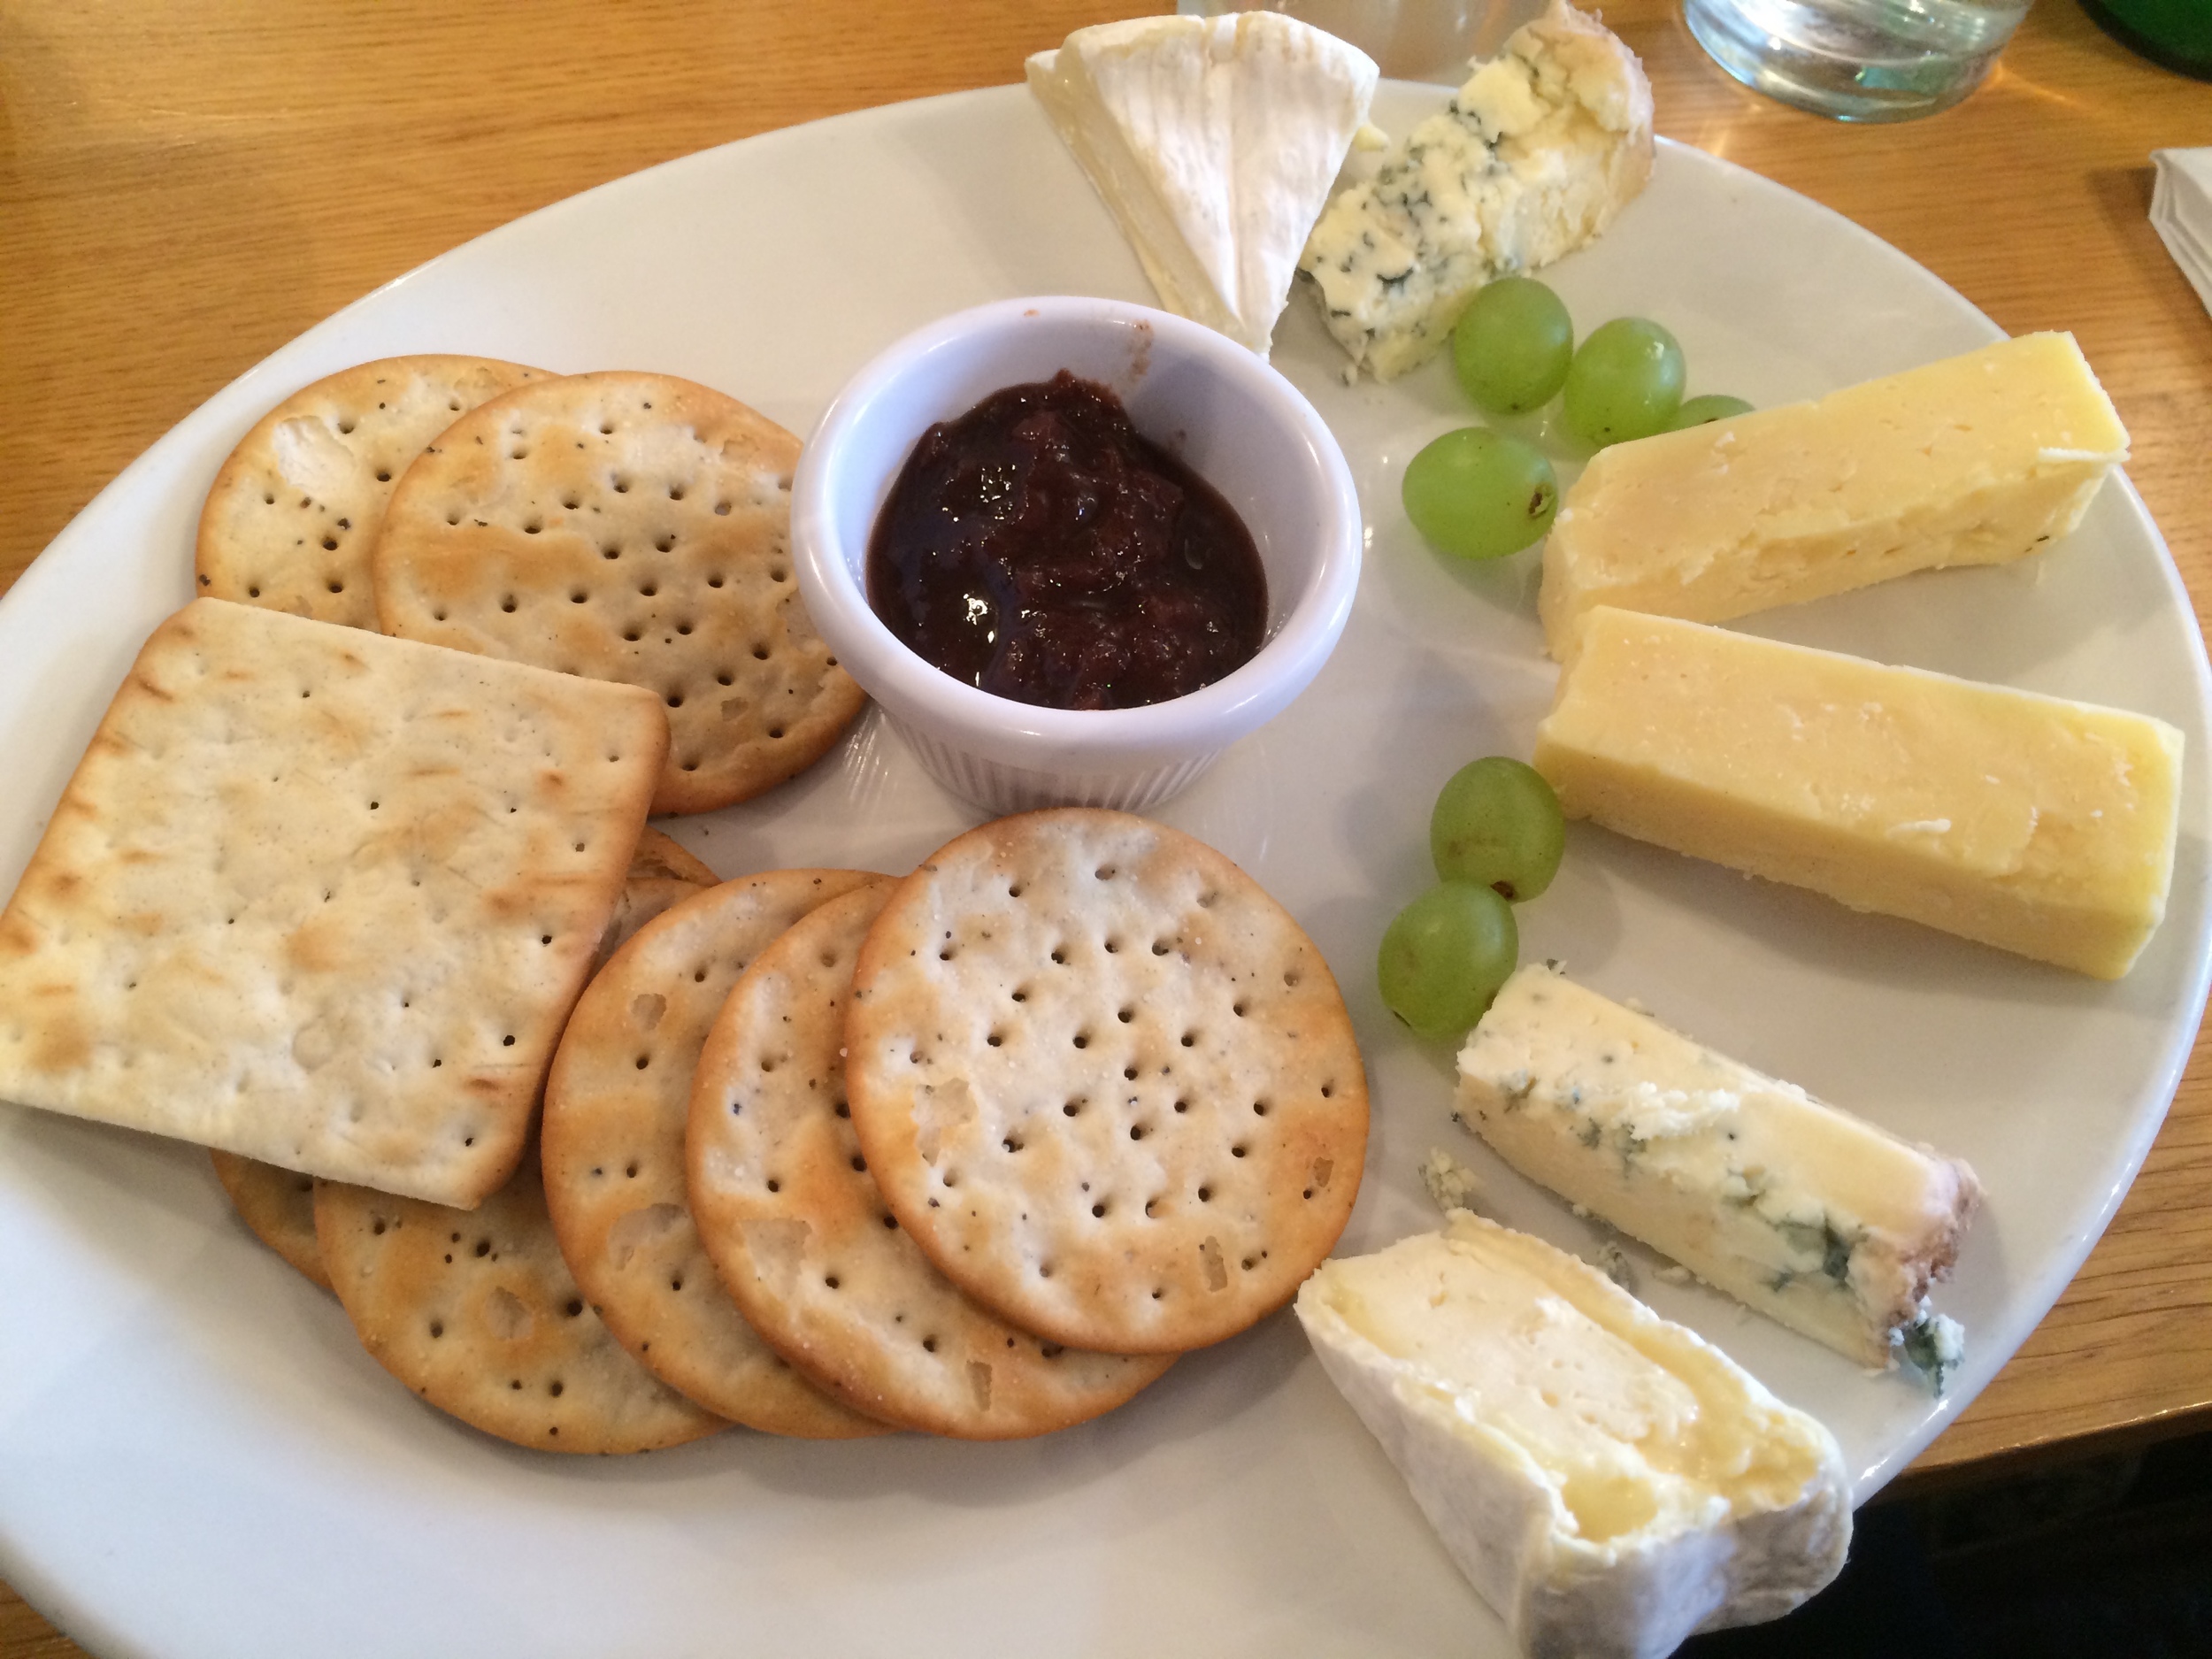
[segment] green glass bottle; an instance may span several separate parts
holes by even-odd
[[[2108,34],[2143,57],[2183,73],[2202,80],[2212,80],[2212,0],[2081,0],[2085,12]]]

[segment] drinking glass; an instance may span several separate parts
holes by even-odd
[[[1847,121],[1889,121],[1929,115],[1961,101],[1980,83],[2027,12],[2030,0],[1685,0],[1685,18],[1693,35],[1724,69],[1747,86],[1796,107]]]

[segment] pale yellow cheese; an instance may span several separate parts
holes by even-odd
[[[1545,548],[1540,607],[1551,654],[1564,660],[1576,619],[1598,604],[1712,622],[1842,592],[1921,570],[2015,560],[2073,529],[2108,471],[2128,457],[2128,435],[2070,334],[2033,334],[1838,392],[1817,402],[1787,405],[1602,449],[1566,495]]]
[[[2171,726],[2147,717],[1755,638],[1689,622],[1600,607],[1586,617],[1532,756],[1568,814],[1664,847],[2109,979],[2124,974],[2163,916],[2177,833],[2182,737]]]
[[[1839,1448],[1825,1427],[1781,1402],[1696,1333],[1662,1319],[1588,1266],[1539,1240],[1457,1210],[1441,1232],[1405,1240],[1375,1255],[1329,1261],[1300,1290],[1295,1310],[1326,1373],[1391,1458],[1457,1565],[1506,1623],[1523,1654],[1593,1659],[1663,1659],[1693,1632],[1779,1617],[1833,1579],[1848,1549],[1850,1494]]]

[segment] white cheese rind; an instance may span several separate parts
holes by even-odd
[[[2174,727],[2149,717],[1762,639],[1696,623],[1602,607],[1587,613],[1531,757],[1570,816],[1744,872],[1818,891],[1856,910],[1893,915],[2106,979],[2124,976],[2163,917],[2177,838],[2183,738]]]
[[[1545,547],[1540,609],[1552,656],[1565,661],[1578,618],[1598,604],[1712,622],[1843,592],[1923,570],[2016,560],[2074,529],[2105,476],[2129,456],[2128,434],[2070,334],[2032,334],[1837,392],[1817,402],[1781,406],[1604,449],[1567,491]]]
[[[1364,54],[1309,24],[1258,10],[1219,18],[1146,17],[1078,30],[1056,51],[1036,54],[1025,65],[1029,86],[1129,240],[1165,308],[1215,328],[1264,357],[1306,240],[1368,110],[1379,71]]]
[[[1660,1318],[1592,1269],[1540,1241],[1456,1211],[1441,1232],[1405,1240],[1376,1255],[1328,1262],[1302,1287],[1295,1310],[1327,1374],[1392,1460],[1455,1563],[1509,1628],[1524,1653],[1542,1659],[1659,1659],[1694,1632],[1778,1617],[1828,1584],[1842,1565],[1850,1536],[1850,1492],[1834,1438],[1813,1418],[1784,1404],[1701,1337]]]
[[[1510,1165],[1766,1315],[1870,1366],[1889,1366],[1902,1334],[1921,1318],[1929,1286],[1948,1274],[1982,1192],[1967,1164],[1905,1141],[1712,1050],[1541,965],[1530,964],[1509,979],[1459,1054],[1459,1118]]]
[[[1547,265],[1600,234],[1648,180],[1654,155],[1651,89],[1635,57],[1594,19],[1555,0],[1547,14],[1514,32],[1496,58],[1479,64],[1444,111],[1419,123],[1371,177],[1340,192],[1314,227],[1298,267],[1317,291],[1328,328],[1357,365],[1387,380],[1421,364],[1440,349],[1476,291],[1492,278]]]

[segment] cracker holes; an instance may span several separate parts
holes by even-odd
[[[334,551],[337,549],[338,542],[334,537],[326,537],[322,540],[321,545],[324,550]]]
[[[1247,1156],[1248,1148],[1246,1144],[1240,1143],[1232,1146],[1231,1152],[1233,1156],[1240,1159]]]
[[[1086,1031],[1076,1033],[1071,1039],[1072,1046],[1079,1050],[1087,1048],[1090,1041],[1090,1033]]]
[[[865,1173],[867,1166],[864,1156],[856,1154],[850,1157],[849,1162],[850,1168],[856,1173]]]
[[[1188,1048],[1194,1047],[1196,1041],[1196,1033],[1193,1031],[1186,1031],[1179,1039],[1180,1046]]]
[[[724,687],[729,687],[733,683],[732,674],[726,670],[718,673],[716,677],[718,685]]]
[[[574,511],[580,507],[580,498],[576,495],[572,493],[561,498],[561,505],[565,510]]]
[[[548,1384],[548,1393],[549,1396],[557,1398],[561,1396],[565,1391],[565,1383],[559,1379],[555,1379]],[[550,1432],[557,1433],[557,1428]]]
[[[1256,1100],[1252,1102],[1251,1110],[1254,1115],[1263,1118],[1267,1115],[1270,1109],[1268,1102],[1262,1100]]]
[[[634,1062],[635,1069],[641,1071],[649,1069],[650,1062],[650,1055],[639,1055]],[[1240,1148],[1237,1156],[1242,1156]]]
[[[1133,1006],[1125,1006],[1117,1010],[1117,1018],[1119,1022],[1125,1025],[1133,1023],[1134,1016],[1134,1010]]]
[[[654,545],[657,550],[664,553],[672,551],[676,543],[677,538],[673,534],[664,534],[656,539]]]
[[[1330,1100],[1333,1098],[1335,1086],[1333,1080],[1323,1083],[1319,1092],[1322,1099]]]
[[[1133,1141],[1141,1141],[1148,1132],[1148,1125],[1140,1123],[1132,1125],[1128,1133],[1128,1138]]]
[[[1189,1102],[1187,1098],[1179,1098],[1173,1103],[1172,1110],[1178,1115],[1184,1115],[1187,1113]]]
[[[1211,1187],[1202,1185],[1196,1189],[1196,1197],[1199,1202],[1203,1203],[1210,1202],[1212,1194]]]
[[[1084,1102],[1079,1098],[1067,1101],[1062,1107],[1064,1116],[1072,1118],[1079,1115]]]
[[[1003,1032],[997,1030],[994,1030],[987,1033],[986,1039],[987,1046],[995,1048],[1003,1046]]]
[[[750,648],[751,654],[756,661],[768,661],[772,653],[767,643],[757,641]]]
[[[1108,1205],[1102,1201],[1093,1204],[1091,1213],[1094,1218],[1102,1218],[1108,1214]]]
[[[388,469],[380,469],[375,475],[377,482],[388,482],[391,481],[392,474]],[[273,501],[273,497],[270,497],[270,501]]]
[[[685,695],[681,689],[668,693],[665,698],[666,706],[672,709],[681,708],[685,700]]]
[[[833,1274],[826,1274],[823,1281],[826,1288],[834,1291],[841,1288],[841,1280],[838,1275]]]
[[[636,1160],[633,1160],[626,1165],[625,1173],[626,1179],[636,1179],[640,1172],[641,1165]]]
[[[442,1338],[444,1333],[444,1326],[442,1321],[434,1320],[428,1325],[428,1333],[433,1340]]]
[[[344,583],[340,580],[333,580],[326,584],[328,591],[333,594],[342,594],[344,590]]]
[[[258,599],[262,592],[258,586],[252,586],[248,588],[249,597]]]
[[[1101,881],[1108,881],[1113,879],[1118,872],[1117,867],[1110,864],[1099,866],[1094,872],[1095,879]]]
[[[934,1334],[926,1336],[922,1339],[921,1345],[924,1350],[928,1353],[933,1354],[937,1351],[938,1340]]]
[[[602,546],[603,559],[609,561],[618,560],[621,554],[621,549],[618,543]]]
[[[641,596],[650,598],[657,595],[657,584],[656,580],[649,580],[640,585],[638,591]]]
[[[788,579],[789,573],[787,568],[776,567],[770,571],[771,580],[774,582],[780,584],[786,582]]]
[[[710,572],[707,580],[707,584],[710,588],[718,589],[725,586],[726,579],[723,573],[718,571]]]
[[[694,625],[690,620],[687,619],[679,622],[676,626],[676,632],[680,636],[688,636],[694,632]]]
[[[766,1190],[772,1194],[781,1192],[780,1178],[770,1177],[765,1183]]]
[[[1010,1155],[1019,1153],[1023,1148],[1024,1143],[1018,1136],[1009,1135],[1002,1141],[1002,1150]]]
[[[518,599],[515,595],[510,594],[503,596],[501,608],[503,612],[512,613],[518,609]]]
[[[572,1298],[564,1307],[565,1317],[574,1318],[580,1317],[584,1310],[584,1302],[580,1299]]]

